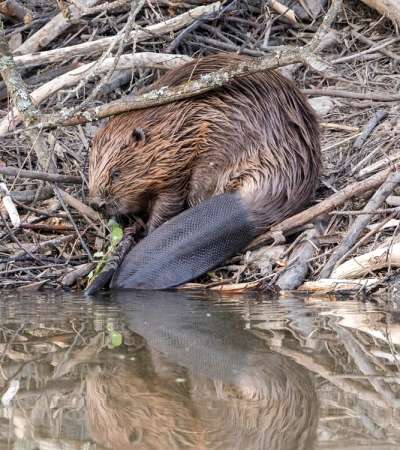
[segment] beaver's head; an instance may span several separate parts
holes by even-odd
[[[111,121],[106,127],[98,132],[94,139],[89,162],[89,204],[96,210],[108,216],[133,214],[141,212],[145,208],[148,201],[149,189],[149,167],[152,158],[146,158],[147,153],[144,148],[147,140],[145,132],[142,128],[134,128],[120,127],[118,121]]]

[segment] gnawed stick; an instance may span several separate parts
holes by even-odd
[[[318,250],[319,247],[318,242],[318,238],[320,235],[320,230],[316,227],[306,232],[304,238],[294,250],[289,260],[288,266],[280,275],[276,283],[279,288],[283,290],[290,290],[295,289],[303,282],[308,271],[309,260],[313,257]]]
[[[68,287],[73,286],[76,282],[76,281],[81,279],[90,273],[90,271],[94,269],[95,265],[95,263],[86,263],[73,268],[73,269],[68,271],[63,277],[61,281],[62,286],[66,286]]]
[[[357,217],[344,240],[341,243],[335,250],[322,270],[320,274],[320,278],[329,278],[335,266],[341,258],[342,258],[347,254],[369,222],[371,218],[371,214],[364,214]],[[376,211],[385,200],[389,196],[400,181],[400,172],[393,172],[395,173],[390,173],[386,180],[370,199],[365,207],[362,212],[369,213]]]
[[[358,278],[377,270],[389,267],[400,267],[400,243],[397,243],[390,246],[381,247],[369,252],[351,259],[347,261],[335,268],[331,275],[332,278],[341,279],[349,278],[348,279]]]
[[[1,177],[0,179],[0,215],[1,213],[1,204],[3,204],[5,210],[6,210],[9,217],[14,228],[18,228],[21,224],[21,220],[16,207],[10,195],[10,193],[5,183],[1,182]]]
[[[377,171],[378,170],[382,169],[391,165],[399,160],[400,160],[400,152],[397,151],[392,154],[384,156],[383,158],[368,166],[361,169],[356,176],[358,178],[363,178]],[[385,153],[385,149],[384,149],[379,150],[383,153]]]
[[[321,279],[314,281],[308,281],[302,284],[297,290],[303,292],[308,292],[331,293],[343,291],[358,291],[362,289],[369,288],[379,283],[379,278],[352,279],[348,278],[346,279],[330,278],[328,279]]]
[[[15,0],[6,0],[0,2],[0,13],[6,16],[18,19],[22,21],[27,24],[31,22],[33,17],[32,11],[26,7]]]
[[[60,12],[36,32],[25,40],[17,49],[15,53],[20,55],[24,54],[37,52],[42,48],[46,47],[72,25],[77,22],[80,17],[84,14],[83,10],[72,4],[72,5],[67,6],[67,11]],[[84,6],[89,7],[94,5],[100,1],[98,0],[84,0]]]

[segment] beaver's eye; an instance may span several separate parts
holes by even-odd
[[[112,169],[111,172],[111,177],[112,181],[116,181],[121,175],[121,170],[117,169]]]

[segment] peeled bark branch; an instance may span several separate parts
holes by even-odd
[[[374,286],[379,282],[379,278],[353,279],[346,279],[331,278],[327,279],[322,279],[314,281],[308,281],[302,284],[297,290],[304,292],[332,293],[336,292],[345,291],[357,291]]]
[[[32,53],[15,57],[15,63],[17,67],[31,67],[49,64],[61,61],[63,62],[78,56],[86,56],[103,51],[111,44],[115,36],[112,36],[72,46],[36,53]],[[218,11],[220,7],[220,2],[216,2],[209,5],[200,6],[163,22],[148,26],[142,29],[132,31],[130,35],[130,41],[139,42],[153,37],[159,35],[173,32],[191,24],[197,19],[204,16]]]
[[[383,269],[389,267],[400,267],[400,244],[398,243],[391,246],[379,248],[370,252],[364,254],[351,259],[338,266],[332,273],[332,277],[337,279],[350,278],[350,279],[362,277],[369,274],[374,271]]]
[[[18,2],[14,0],[8,0],[0,2],[0,13],[6,16],[14,18],[21,20],[25,23],[31,23],[33,16],[32,11],[22,5]]]
[[[36,52],[45,47],[65,31],[84,14],[84,11],[79,9],[74,5],[70,5],[67,11],[61,12],[54,17],[46,24],[19,46],[15,52],[15,54],[24,54]],[[85,6],[89,7],[95,5],[100,0],[85,0]]]

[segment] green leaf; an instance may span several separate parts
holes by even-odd
[[[92,275],[88,277],[88,281],[94,280],[102,271],[108,260],[112,256],[116,249],[118,244],[122,240],[123,236],[123,229],[120,224],[117,223],[114,219],[110,219],[108,223],[110,230],[110,244],[107,249],[105,253],[103,252],[97,252],[95,255],[96,258],[100,258],[97,263],[96,267]]]
[[[123,338],[122,334],[116,331],[113,331],[110,335],[111,341],[111,345],[113,348],[118,347],[122,344],[123,340]]]
[[[123,237],[123,228],[113,219],[109,220],[109,224],[111,228],[111,241],[113,245],[117,245],[121,240]]]

